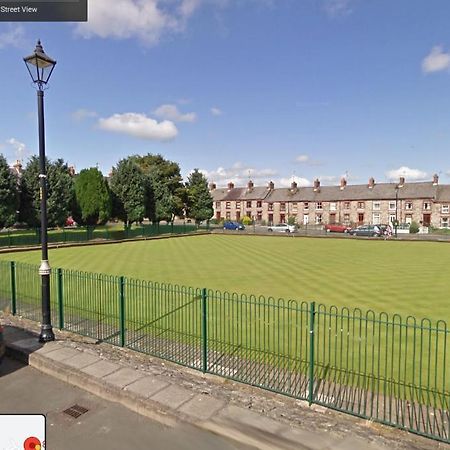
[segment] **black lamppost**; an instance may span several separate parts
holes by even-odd
[[[50,309],[50,276],[51,270],[48,259],[47,217],[47,178],[46,174],[44,120],[44,91],[55,66],[56,61],[46,55],[41,44],[39,39],[32,55],[23,58],[37,91],[38,105],[39,152],[39,176],[41,208],[41,238],[42,258],[39,273],[41,277],[42,307],[42,317],[41,332],[39,336],[39,341],[44,342],[53,341],[55,337],[52,329]]]

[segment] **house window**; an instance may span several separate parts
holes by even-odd
[[[246,216],[250,218],[252,217],[251,214],[251,210],[247,210],[246,212]]]
[[[442,217],[441,220],[441,227],[444,228],[449,228],[449,218],[447,217]]]
[[[262,201],[257,201],[257,208],[261,208],[262,206]]]
[[[241,202],[236,202],[236,209],[240,209],[241,205]]]
[[[305,202],[303,203],[304,211],[308,211],[309,209],[309,203],[307,202]]]
[[[268,221],[270,225],[273,224],[273,214],[268,214]]]
[[[227,201],[226,204],[226,209],[230,209],[231,207],[231,202]]]
[[[251,201],[247,201],[246,203],[246,207],[249,208],[253,207],[252,206],[252,202]]]
[[[280,223],[285,223],[285,214],[280,214]]]
[[[228,210],[226,213],[226,219],[229,220],[231,219],[231,214]]]
[[[412,223],[412,214],[406,214],[405,219],[405,223],[410,224]]]
[[[337,207],[337,206],[336,202],[330,202],[330,211],[336,211]]]
[[[350,202],[346,201],[345,203],[344,201],[344,209],[350,209]]]
[[[380,210],[381,206],[381,202],[379,201],[373,201],[373,210]]]
[[[449,212],[449,205],[442,205],[441,208],[441,213],[446,214],[450,213]]]
[[[304,214],[303,219],[303,224],[306,225],[309,223],[309,216],[308,214]]]
[[[322,222],[322,214],[316,214],[315,221],[316,224],[321,224]]]
[[[413,203],[409,201],[405,202],[405,209],[408,210],[412,210],[413,208]]]
[[[396,215],[394,214],[389,214],[389,222],[390,224],[394,224],[396,220]]]
[[[373,213],[372,217],[372,221],[374,225],[380,224],[381,222],[381,214],[378,212],[374,213]]]
[[[344,213],[344,224],[346,225],[350,225],[350,214],[346,213],[345,215]]]
[[[357,204],[357,208],[360,209],[364,209],[365,205],[365,203],[363,202],[358,202]]]
[[[431,210],[431,202],[423,202],[423,209],[426,210]]]
[[[268,211],[273,211],[273,203],[268,203]]]
[[[218,201],[214,204],[216,204],[216,209],[220,209],[221,207],[221,203],[222,202]]]
[[[358,222],[359,224],[363,224],[364,222],[364,213],[358,213]]]
[[[259,211],[257,213],[257,220],[260,221],[262,220],[262,213],[263,212]]]
[[[298,211],[298,209],[297,202],[293,202],[295,203],[292,203],[292,211],[293,213],[297,213]]]
[[[389,209],[390,211],[395,210],[396,210],[396,202],[394,201],[389,201]]]
[[[317,202],[316,205],[316,210],[320,210],[324,209],[322,207],[322,202]],[[320,221],[319,223],[321,223]]]
[[[285,202],[281,202],[280,205],[280,211],[285,211],[286,209],[286,204]]]

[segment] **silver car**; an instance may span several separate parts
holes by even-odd
[[[276,224],[278,225],[269,226],[268,229],[269,232],[277,232],[292,233],[296,231],[296,229],[295,225],[281,224]]]

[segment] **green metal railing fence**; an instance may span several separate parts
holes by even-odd
[[[311,303],[218,291],[129,279],[121,277],[59,269],[52,270],[52,320],[56,327],[176,362],[195,369],[229,378],[396,427],[450,444],[450,379],[448,375],[449,347],[449,331],[445,322],[399,316]],[[37,267],[26,264],[0,261],[0,306],[29,319],[39,321],[41,316],[40,281]]]
[[[48,243],[66,243],[85,242],[95,240],[122,240],[136,238],[142,238],[155,236],[163,234],[178,234],[191,233],[200,229],[210,229],[208,224],[198,228],[195,224],[155,224],[157,223],[123,228],[102,226],[94,227],[63,228],[48,231]],[[0,247],[11,247],[40,245],[40,229],[26,230],[6,231],[0,233]]]

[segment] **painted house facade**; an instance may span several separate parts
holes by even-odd
[[[245,215],[258,223],[264,222],[270,224],[287,222],[291,216],[298,225],[316,225],[338,223],[349,225],[376,224],[393,223],[396,219],[400,223],[408,223],[415,222],[421,225],[442,228],[450,228],[450,185],[440,185],[438,176],[434,175],[430,182],[416,182],[406,183],[405,178],[401,176],[398,183],[377,183],[371,177],[366,185],[347,185],[345,178],[341,179],[339,186],[322,186],[317,178],[312,187],[298,187],[294,181],[289,188],[276,188],[272,181],[265,187],[255,187],[250,180],[246,187],[236,187],[230,182],[227,187],[217,189],[213,183],[209,184],[214,203],[214,218],[218,220],[241,220]]]

